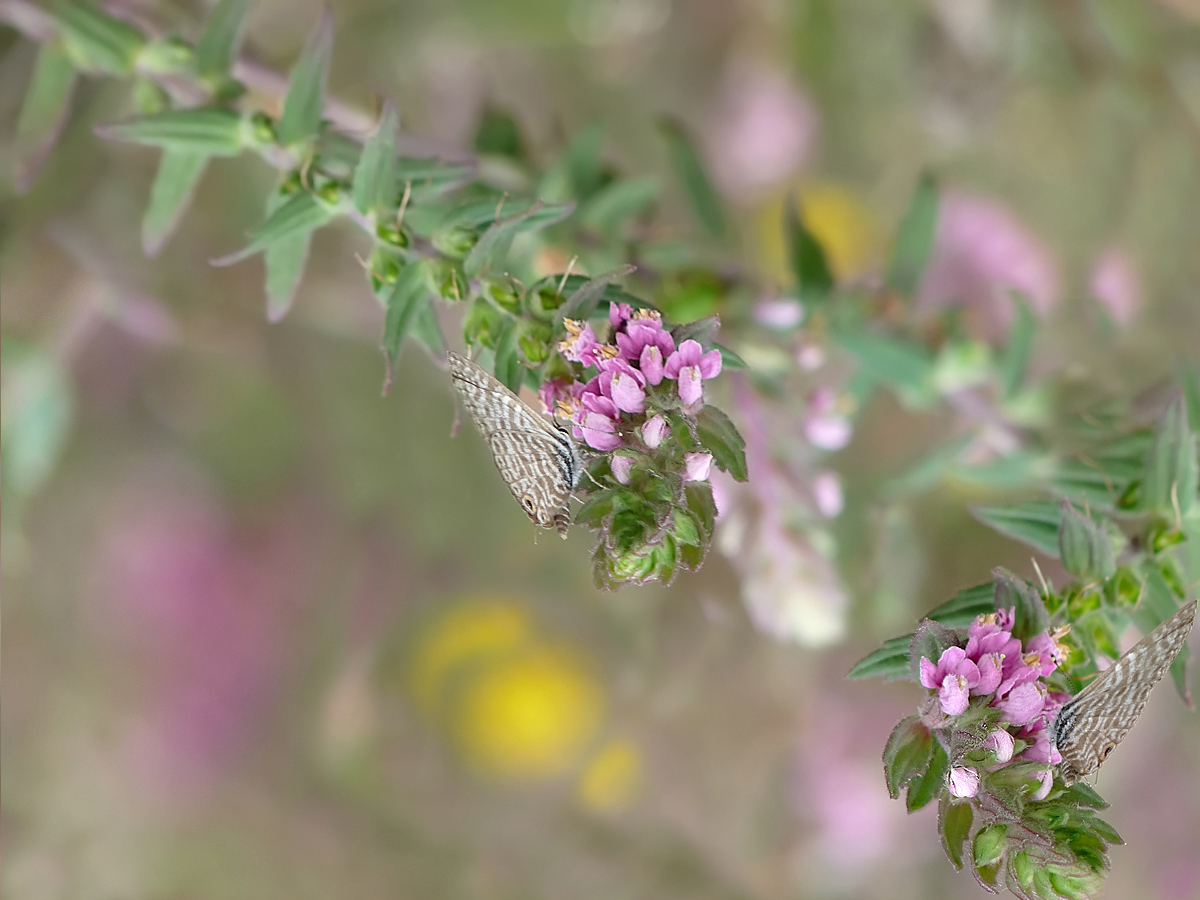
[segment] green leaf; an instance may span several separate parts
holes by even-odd
[[[645,213],[655,202],[659,188],[657,180],[651,176],[642,178],[617,180],[608,185],[593,196],[581,210],[579,222],[584,227],[605,234],[615,234],[629,221]]]
[[[702,163],[686,131],[678,121],[668,117],[661,117],[658,123],[660,131],[665,139],[673,166],[683,184],[694,212],[707,233],[714,238],[722,238],[726,229],[721,203],[709,180]]]
[[[1066,500],[1060,505],[1060,522],[1058,534],[1060,553],[1064,568],[1069,572],[1085,579],[1108,578],[1116,572],[1116,566],[1112,546],[1104,522],[1095,523],[1081,514]]]
[[[908,656],[909,672],[914,681],[920,682],[920,660],[925,658],[936,664],[946,650],[958,644],[958,639],[954,631],[946,626],[928,619],[924,619],[913,634],[910,642]]]
[[[997,610],[994,601],[994,583],[989,582],[962,590],[953,597],[927,614],[927,618],[952,628],[964,627],[972,623],[978,616],[993,613]]]
[[[739,370],[747,369],[748,365],[738,354],[729,348],[719,343],[713,342],[712,347],[720,352],[722,361],[722,367],[730,369]]]
[[[395,107],[390,98],[384,105],[381,117],[375,130],[365,144],[353,178],[353,197],[356,208],[363,214],[373,213],[391,207],[395,198],[394,156],[398,119]]]
[[[707,349],[711,344],[720,326],[720,316],[712,315],[693,321],[677,325],[670,329],[671,336],[675,341],[677,346],[688,340],[695,340]]]
[[[912,638],[911,634],[890,639],[883,644],[881,648],[873,652],[856,663],[848,673],[847,677],[855,680],[864,678],[877,677],[892,680],[911,677],[909,662],[909,654]]]
[[[931,391],[934,362],[930,355],[922,348],[887,336],[864,332],[841,331],[833,334],[834,342],[855,357],[866,370],[878,380],[892,387],[905,399],[917,402],[926,398]]]
[[[706,404],[696,416],[696,435],[701,445],[712,454],[714,462],[718,468],[729,473],[735,480],[743,482],[748,480],[744,449],[745,442],[730,419],[721,411],[715,407]]]
[[[632,273],[636,267],[632,265],[625,266],[584,282],[570,294],[555,314],[555,322],[559,323],[568,318],[581,321],[586,320],[592,316],[606,292],[612,280]]]
[[[1003,398],[1010,398],[1016,395],[1024,378],[1035,331],[1035,319],[1028,299],[1018,291],[1011,291],[1014,308],[1014,317],[1007,345],[999,364],[999,374]]]
[[[285,146],[293,146],[316,136],[320,127],[326,82],[334,35],[333,17],[329,10],[325,10],[298,61],[292,70],[282,115],[279,121],[277,131],[279,142]]]
[[[805,307],[819,305],[828,297],[834,286],[834,280],[824,251],[820,244],[805,226],[794,196],[789,196],[785,208],[785,233],[790,264],[798,286],[798,298]]]
[[[547,170],[538,187],[537,195],[548,202],[560,202],[572,200],[583,203],[601,186],[603,175],[600,156],[604,139],[604,128],[597,124],[586,127],[578,132],[560,159]]]
[[[1027,501],[1022,503],[1005,506],[983,507],[972,507],[971,512],[979,520],[1002,534],[1023,542],[1051,557],[1058,557],[1060,553],[1058,535],[1060,513],[1057,503],[1046,501]]]
[[[20,193],[28,189],[55,145],[70,112],[70,100],[76,79],[76,70],[61,40],[53,39],[42,44],[17,124],[17,136],[15,180]]]
[[[1188,413],[1188,421],[1200,427],[1200,363],[1190,363],[1183,366],[1180,373],[1180,379]]]
[[[886,275],[886,284],[907,296],[911,296],[919,285],[933,245],[938,211],[938,185],[932,175],[926,174],[919,181],[907,211],[899,227]]]
[[[386,302],[385,324],[382,349],[385,355],[386,369],[383,394],[387,394],[391,387],[397,362],[401,353],[404,339],[410,332],[417,318],[423,309],[428,307],[432,286],[429,281],[427,269],[423,261],[415,261],[404,267],[393,286]]]
[[[906,806],[909,812],[922,808],[939,795],[945,786],[949,765],[949,759],[945,749],[940,742],[935,741],[933,757],[926,773],[915,775],[909,783],[906,798]]]
[[[674,533],[676,541],[681,544],[692,546],[701,546],[702,540],[696,519],[683,510],[676,508],[674,512]]]
[[[275,240],[265,248],[263,256],[265,270],[266,316],[270,323],[280,322],[290,309],[306,265],[313,232],[309,230],[298,232]],[[276,191],[267,198],[266,213],[268,217],[287,202],[290,196]]]
[[[599,491],[591,495],[577,512],[574,520],[576,524],[583,525],[594,530],[601,528],[605,519],[613,512],[618,492],[617,490],[608,489]]]
[[[290,195],[268,215],[265,221],[252,231],[247,245],[241,250],[210,262],[213,266],[222,267],[234,264],[264,250],[271,245],[286,238],[301,234],[308,234],[332,220],[337,213],[336,208],[329,206],[308,191],[300,190]]]
[[[28,497],[44,484],[56,466],[69,436],[74,413],[73,393],[70,378],[56,359],[41,351],[6,340],[0,358],[3,374],[3,424],[0,436],[4,491],[18,497]]]
[[[1197,461],[1197,438],[1189,427],[1186,402],[1182,395],[1178,395],[1170,403],[1160,422],[1146,459],[1142,495],[1143,508],[1173,515],[1177,503],[1180,514],[1187,514],[1195,503],[1200,480],[1200,466]]]
[[[1013,636],[1025,641],[1049,628],[1049,614],[1038,592],[1029,583],[1001,567],[996,567],[992,572],[995,586],[994,605],[996,610],[1015,609],[1015,620],[1012,630]]]
[[[524,159],[524,149],[519,126],[511,114],[489,106],[484,109],[474,140],[474,149],[476,153],[504,156],[517,160]]]
[[[186,209],[209,159],[207,155],[184,149],[168,148],[163,151],[142,224],[142,245],[147,257],[155,257],[172,234],[182,214]]]
[[[942,797],[939,806],[939,830],[944,850],[955,868],[961,870],[963,863],[963,849],[968,838],[973,820],[973,809],[970,802],[953,802],[947,797]]]
[[[898,798],[900,790],[927,767],[932,760],[935,741],[929,729],[914,715],[903,719],[894,729],[888,739],[883,755],[886,784],[892,800]]]
[[[246,15],[251,5],[251,0],[218,0],[208,17],[204,32],[195,48],[194,64],[197,75],[206,82],[216,83],[228,75],[239,44]]]
[[[169,149],[185,150],[210,156],[237,156],[242,150],[242,118],[235,112],[224,108],[202,107],[192,109],[170,110],[154,115],[98,126],[93,131],[102,138],[129,142]]]
[[[133,72],[139,53],[147,41],[139,30],[127,22],[109,15],[96,7],[79,2],[62,2],[55,7],[55,15],[61,27],[66,49],[78,68],[86,71],[118,75],[127,75]]]
[[[514,393],[518,392],[523,381],[525,369],[521,364],[517,350],[517,320],[508,320],[501,329],[496,341],[494,364],[494,375]]]
[[[517,234],[540,229],[563,219],[574,210],[573,204],[549,205],[539,201],[530,208],[493,223],[480,237],[463,264],[464,273],[470,278],[475,278],[504,263],[513,240]]]
[[[426,347],[434,357],[439,359],[444,357],[446,350],[444,339],[432,302],[427,302],[422,307],[412,327],[410,334]]]
[[[425,200],[448,192],[463,185],[475,176],[475,167],[473,163],[453,162],[437,159],[400,158],[396,163],[395,182],[401,191],[407,183],[411,193],[410,202]]]

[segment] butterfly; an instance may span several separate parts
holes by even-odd
[[[578,483],[583,467],[579,450],[566,430],[533,410],[495,377],[473,361],[451,351],[447,353],[448,367],[459,395],[491,451],[496,465],[506,485],[531,520],[543,527],[554,527],[565,540],[569,524],[569,502],[572,491]]]
[[[1051,726],[1051,739],[1063,757],[1059,769],[1067,785],[1097,769],[1128,733],[1142,712],[1150,692],[1162,678],[1187,641],[1197,609],[1197,601],[1192,601],[1159,625],[1060,709]]]

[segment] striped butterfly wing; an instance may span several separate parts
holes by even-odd
[[[455,386],[472,419],[488,445],[501,476],[516,500],[535,523],[544,527],[554,527],[564,539],[569,525],[569,500],[582,468],[578,452],[571,438],[533,410],[497,379],[476,363],[453,352],[447,352],[448,365]]]
[[[1062,756],[1060,770],[1067,784],[1096,770],[1114,748],[1128,733],[1142,712],[1151,690],[1163,677],[1187,641],[1197,609],[1197,601],[1192,601],[1158,626],[1060,709],[1051,727],[1052,740]]]

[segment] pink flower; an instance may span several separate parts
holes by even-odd
[[[626,303],[620,303],[614,304],[610,303],[609,308],[609,316],[610,324],[614,331],[619,330],[621,326],[631,318],[632,314],[632,307]]]
[[[1025,663],[1038,669],[1040,676],[1045,677],[1055,670],[1064,658],[1064,648],[1055,642],[1049,633],[1042,632],[1029,640],[1026,646],[1026,652],[1023,658]]]
[[[665,363],[665,377],[678,380],[679,395],[685,406],[691,407],[702,399],[702,379],[710,379],[715,377],[721,372],[721,360],[720,351],[715,349],[704,353],[700,344],[694,340],[685,340],[676,351],[672,353]]]
[[[805,434],[810,443],[817,448],[832,451],[841,450],[849,441],[852,434],[852,426],[848,419],[836,412],[837,404],[837,395],[831,388],[821,388],[813,392],[809,399],[809,409],[804,421]]]
[[[1014,307],[1009,293],[1016,289],[1024,294],[1038,313],[1045,315],[1056,304],[1059,292],[1056,268],[1051,254],[1007,208],[992,200],[950,191],[940,198],[934,246],[920,292],[920,304],[927,308],[962,304],[985,337],[997,338],[1007,332]]]
[[[1002,711],[1002,720],[1015,725],[1026,725],[1042,714],[1044,706],[1044,688],[1036,683],[1024,683],[1012,688],[1004,699],[999,700],[996,704]]]
[[[625,360],[621,358],[601,361],[601,373],[584,388],[585,392],[598,392],[603,396],[610,399],[618,410],[630,413],[644,413],[645,390],[644,389],[645,379],[641,372],[633,367]]]
[[[668,424],[666,418],[661,414],[656,414],[647,420],[642,427],[642,439],[648,448],[655,449],[660,445],[668,430]]]
[[[620,435],[616,433],[616,427],[613,419],[598,413],[586,413],[577,427],[575,436],[583,438],[589,446],[601,451],[609,451],[621,446],[622,442]]]
[[[1051,743],[1045,717],[1044,716],[1017,731],[1017,737],[1029,744],[1021,755],[1023,759],[1042,762],[1052,765],[1061,763],[1061,754]]]
[[[700,452],[687,452],[685,456],[685,481],[696,482],[707,481],[712,462],[712,454]]]
[[[817,111],[807,96],[785,75],[756,61],[743,60],[735,63],[726,77],[718,102],[709,144],[712,168],[715,179],[727,194],[743,195],[780,182],[792,175],[804,164],[814,146],[818,125]]]
[[[1096,261],[1090,278],[1090,289],[1093,296],[1107,311],[1116,324],[1123,327],[1128,326],[1142,305],[1142,287],[1136,264],[1130,255],[1120,247],[1113,246],[1106,249]]]
[[[925,687],[937,691],[940,704],[943,714],[953,716],[958,715],[965,711],[969,703],[970,689],[978,685],[980,677],[979,669],[974,662],[966,658],[966,652],[961,647],[950,647],[944,651],[936,667],[929,658],[922,657],[920,664],[920,680]]]
[[[657,386],[663,379],[665,372],[663,352],[658,345],[648,344],[642,349],[639,361],[639,366],[648,383]]]
[[[610,465],[610,469],[614,478],[621,484],[629,484],[634,461],[632,457],[621,455],[614,455],[611,460]]]
[[[656,346],[664,358],[668,356],[675,350],[674,339],[663,328],[660,314],[652,310],[639,310],[624,323],[624,330],[617,331],[615,337],[616,344],[625,358],[632,361],[640,360],[644,349],[649,346]]]
[[[836,517],[843,509],[844,499],[840,480],[836,472],[826,470],[817,474],[813,479],[812,488],[814,502],[818,510],[824,517],[831,518]]]
[[[977,770],[969,767],[957,766],[951,768],[949,775],[949,789],[951,794],[956,797],[965,798],[974,797],[978,793],[980,785],[980,777]]]
[[[994,693],[1001,683],[1003,676],[1003,658],[1001,654],[993,652],[984,654],[976,661],[980,674],[979,684],[971,692],[976,695],[986,695]]]
[[[1013,736],[1005,728],[997,728],[992,731],[985,740],[983,746],[996,752],[996,763],[1002,765],[1011,761],[1014,752],[1015,744]]]
[[[565,379],[554,379],[543,383],[538,390],[538,395],[546,412],[561,418],[570,418],[574,408],[578,406],[578,398],[583,390],[583,384]]]
[[[600,345],[590,324],[570,319],[563,319],[569,337],[559,343],[558,348],[562,356],[568,360],[581,363],[587,366],[597,365],[598,361],[595,352]]]

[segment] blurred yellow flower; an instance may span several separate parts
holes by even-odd
[[[598,812],[615,812],[627,806],[634,797],[641,775],[641,756],[636,745],[628,739],[613,739],[604,745],[589,761],[584,769],[577,786],[577,797],[584,806]]]
[[[488,665],[463,689],[454,714],[454,736],[468,762],[481,773],[508,780],[546,777],[560,773],[576,761],[595,734],[604,712],[605,698],[602,690],[577,654],[562,646],[533,645]]]
[[[480,598],[451,610],[434,621],[419,644],[411,664],[410,675],[413,693],[420,709],[427,715],[434,714],[451,677],[465,666],[509,652],[531,640],[533,630],[527,612],[518,602],[504,598]]]
[[[879,233],[871,213],[852,193],[842,186],[831,183],[815,183],[794,190],[797,197],[805,224],[824,249],[833,274],[841,281],[853,279],[863,274],[876,262],[879,248]],[[783,192],[763,206],[757,217],[758,242],[761,262],[770,276],[784,282],[792,279],[786,253],[783,226],[783,211],[788,192]]]

